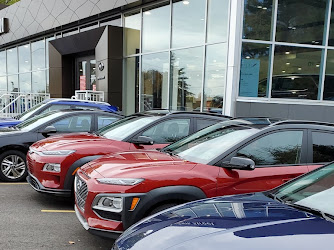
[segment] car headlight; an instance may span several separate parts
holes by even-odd
[[[104,184],[116,185],[131,186],[136,185],[144,181],[144,179],[140,178],[101,178],[97,179],[98,182]]]
[[[75,152],[75,150],[58,150],[54,151],[43,151],[41,152],[43,156],[44,155],[57,156],[66,156],[71,154]]]
[[[92,209],[96,209],[105,211],[114,212],[118,213],[122,211],[123,207],[123,198],[119,197],[107,196],[102,196],[98,201],[96,205],[92,207],[94,208]]]
[[[52,172],[60,173],[61,171],[61,165],[57,163],[46,163],[43,168],[43,171]]]

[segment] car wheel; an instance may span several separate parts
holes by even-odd
[[[166,209],[171,208],[171,207],[179,205],[178,203],[166,203],[161,205],[160,205],[157,207],[156,207],[149,212],[148,215],[149,216],[162,211]]]
[[[3,181],[12,182],[17,182],[21,181],[25,179],[27,175],[26,158],[25,154],[19,151],[15,150],[10,150],[0,154],[0,177]]]

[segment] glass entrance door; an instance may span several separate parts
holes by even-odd
[[[77,58],[76,63],[76,69],[77,67],[76,74],[76,89],[79,90],[96,90],[96,61],[93,55],[88,57],[83,57]]]

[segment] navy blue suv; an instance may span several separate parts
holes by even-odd
[[[118,109],[117,107],[113,106],[108,103],[104,102],[98,102],[82,100],[72,99],[47,99],[30,109],[15,118],[17,119],[11,118],[6,118],[0,119],[0,127],[7,127],[14,126],[20,123],[37,115],[45,113],[51,111],[57,111],[67,109],[93,109],[117,113]]]

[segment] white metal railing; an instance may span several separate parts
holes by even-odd
[[[72,96],[72,99],[84,100],[95,101],[103,102],[104,100],[104,92],[102,91],[83,90],[76,90],[75,92],[75,96]]]
[[[45,93],[41,94],[42,93],[27,93],[11,92],[7,92],[9,93],[4,93],[0,94],[0,117],[4,118],[5,117],[9,118],[10,117],[14,117],[22,113],[38,104],[43,101],[50,98],[50,94]]]

